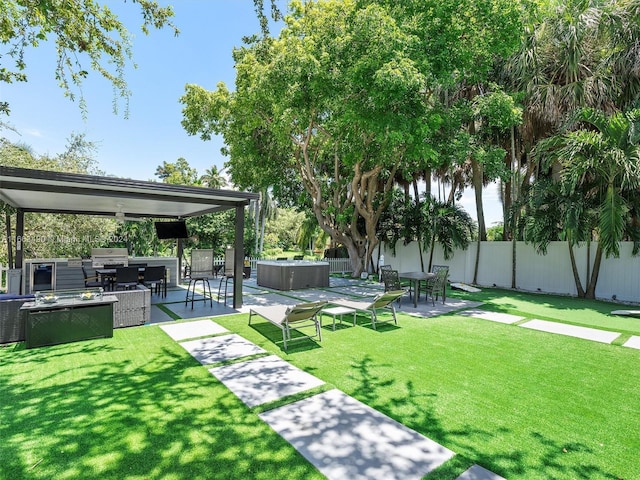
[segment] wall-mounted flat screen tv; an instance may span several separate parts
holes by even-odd
[[[163,221],[161,222],[155,222],[155,227],[158,239],[167,239],[188,238],[188,234],[185,221]]]

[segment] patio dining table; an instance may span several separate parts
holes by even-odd
[[[116,268],[106,267],[101,268],[95,268],[95,271],[98,277],[104,283],[112,288],[112,284],[115,279],[116,273]],[[146,269],[147,268],[142,266],[138,268],[139,275],[143,275]]]
[[[413,282],[413,296],[414,308],[417,308],[417,298],[418,300],[420,282],[435,279],[436,275],[435,273],[427,272],[403,272],[399,274],[399,278],[407,280]]]

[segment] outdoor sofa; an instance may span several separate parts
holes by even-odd
[[[0,344],[22,341],[25,339],[25,327],[23,319],[24,313],[19,310],[25,302],[35,299],[34,295],[26,295],[0,294]]]

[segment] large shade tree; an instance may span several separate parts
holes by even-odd
[[[347,247],[355,276],[366,269],[377,244],[376,225],[387,203],[396,171],[408,160],[430,158],[431,150],[425,139],[435,126],[424,101],[426,76],[411,57],[417,39],[402,30],[385,9],[375,4],[357,10],[353,1],[293,3],[291,15],[285,18],[286,25],[277,39],[267,38],[234,51],[237,74],[235,93],[222,84],[213,93],[191,84],[182,98],[185,130],[207,139],[214,134],[223,134],[230,156],[228,169],[235,185],[257,189],[272,186],[276,194],[295,181],[302,185],[320,226],[334,241]]]

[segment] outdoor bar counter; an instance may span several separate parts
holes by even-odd
[[[298,261],[261,261],[257,262],[257,285],[284,291],[318,287],[329,287],[329,262],[321,262],[300,260]]]

